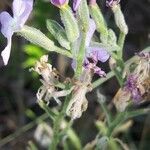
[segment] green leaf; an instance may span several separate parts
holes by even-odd
[[[100,132],[102,135],[106,135],[107,131],[107,127],[105,123],[101,121],[96,121],[96,123],[95,123],[97,128],[98,128]]]
[[[145,109],[140,109],[133,111],[126,112],[126,119],[132,118],[137,116],[146,114],[150,112],[150,108],[143,108]]]
[[[72,43],[76,41],[79,36],[79,30],[76,18],[75,18],[73,13],[70,7],[69,6],[65,6],[67,7],[64,7],[61,9],[60,10],[61,19],[65,27],[66,33],[68,40]]]
[[[89,13],[89,9],[87,4],[87,0],[82,0],[80,3],[77,13],[79,17],[79,19],[81,22],[82,28],[85,30],[83,31],[88,31],[89,27],[89,18],[90,20]]]
[[[32,43],[45,49],[46,50],[53,52],[56,52],[60,54],[64,55],[68,57],[72,57],[72,54],[65,49],[58,47],[55,45],[54,46],[54,42],[51,40],[44,34],[39,30],[35,28],[31,27],[24,25],[26,26],[22,26],[24,27],[16,33],[19,33],[17,34],[23,37]]]
[[[114,15],[115,21],[117,26],[120,30],[122,32],[125,34],[129,33],[128,32],[128,27],[125,21],[125,19],[120,7],[120,5],[116,5],[116,7],[112,7],[112,8]]]
[[[101,47],[99,48],[105,49],[109,52],[112,53],[114,51],[118,51],[120,47],[117,45],[112,45],[106,44],[95,42],[91,42],[91,45],[89,46],[97,47]]]
[[[44,34],[39,30],[35,28],[27,26],[23,26],[23,28],[17,33],[22,36],[26,39],[30,41],[30,42],[39,46],[48,50],[51,50],[51,52],[54,46],[54,42],[52,41]]]
[[[90,13],[92,17],[96,24],[97,30],[101,35],[100,38],[102,42],[103,43],[107,43],[108,33],[107,26],[105,22],[105,20],[101,11],[97,4],[93,5],[91,5],[90,8]]]
[[[41,48],[38,47],[34,45],[25,45],[24,49],[25,53],[29,55],[30,56],[32,56],[38,58],[42,56],[43,54],[44,56],[44,53]]]
[[[55,20],[47,19],[46,22],[47,28],[52,35],[56,38],[56,34],[60,31],[63,31],[64,30],[62,26],[57,22]]]
[[[30,118],[31,119],[36,119],[36,115],[31,109],[27,109],[25,112],[26,116]]]
[[[38,149],[35,144],[31,141],[28,142],[27,150],[38,150]]]
[[[117,38],[114,31],[111,29],[109,29],[108,32],[108,44],[112,45],[116,45],[117,41]]]
[[[70,42],[68,40],[65,32],[60,30],[57,34],[56,37],[56,38],[61,46],[69,50],[70,50],[71,46],[70,48]]]
[[[23,67],[26,68],[34,66],[37,60],[37,58],[31,57],[32,58],[28,58],[23,64]]]
[[[47,26],[47,28],[49,31],[59,43],[61,46],[67,49],[70,49],[70,43],[67,38],[65,31],[61,25],[55,21],[53,20],[48,19],[46,22]]]

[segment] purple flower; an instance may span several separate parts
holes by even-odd
[[[68,3],[68,0],[50,0],[51,3],[56,6],[59,7],[63,5]]]
[[[112,6],[116,5],[120,3],[120,0],[106,0],[106,6],[109,7],[114,7]]]
[[[95,73],[99,74],[101,76],[105,76],[104,70],[103,72],[99,67],[96,66],[98,62],[98,61],[105,62],[109,59],[110,56],[108,52],[104,49],[100,47],[96,46],[90,46],[90,42],[91,42],[93,36],[96,29],[96,26],[94,20],[90,19],[89,22],[89,29],[87,33],[87,35],[85,41],[86,51],[83,67],[86,69],[92,69],[94,72]],[[76,63],[78,63],[74,60],[73,59],[72,68],[75,69],[76,67]],[[76,43],[80,43],[81,37],[80,35],[79,40],[80,41]],[[88,60],[91,59],[92,61],[92,63]]]
[[[125,84],[125,90],[130,92],[133,99],[134,100],[136,101],[134,102],[139,102],[137,101],[141,100],[141,94],[138,87],[137,82],[138,77],[136,75],[132,74],[130,74],[127,78],[127,80]]]
[[[86,70],[90,70],[94,72],[94,73],[99,75],[101,77],[105,77],[106,75],[106,74],[100,67],[96,66],[97,64],[97,62],[90,62],[87,58],[84,62],[84,65],[83,65]]]
[[[81,0],[73,0],[73,10],[76,11],[77,11],[80,4]]]
[[[93,36],[96,29],[96,25],[94,21],[95,20],[90,19],[89,24],[89,29],[87,33],[86,44],[86,50],[87,48],[86,53],[86,57],[90,57],[91,58],[97,62],[97,61],[106,62],[109,58],[110,56],[106,50],[101,48],[97,46],[97,47],[90,46],[90,42],[91,42]]]
[[[106,50],[98,47],[88,47],[88,51],[86,55],[88,58],[92,58],[94,62],[99,62],[97,61],[106,62],[109,58],[110,56]]]
[[[33,4],[33,0],[14,0],[13,3],[13,8],[12,6],[13,13],[13,17],[8,13],[5,11],[0,14],[1,30],[2,34],[7,38],[7,45],[4,50],[3,50],[1,54],[3,58],[4,64],[7,65],[10,56],[11,46],[11,39],[13,34],[21,29],[25,23],[29,16],[32,10]]]

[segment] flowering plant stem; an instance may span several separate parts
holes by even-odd
[[[57,114],[52,111],[42,100],[39,102],[40,107],[46,112],[51,120],[54,121],[57,115]]]
[[[111,114],[109,113],[105,104],[105,102],[102,102],[99,98],[98,101],[100,104],[103,111],[106,116],[106,119],[107,121],[109,127],[111,123]]]
[[[54,134],[53,132],[53,137],[52,142],[49,148],[49,150],[57,150],[57,145],[59,141],[59,131],[61,122],[63,119],[66,113],[66,110],[71,97],[71,94],[69,95],[65,98],[65,101],[62,109],[58,116],[56,118],[54,122],[53,128]],[[69,86],[65,89],[69,89],[71,87]]]
[[[118,45],[120,48],[117,52],[117,58],[116,62],[117,60],[117,65],[120,69],[120,70],[119,72],[117,68],[113,69],[113,70],[118,81],[120,86],[122,87],[123,85],[123,80],[122,75],[124,68],[123,53],[123,49],[125,40],[126,34],[120,31],[120,33],[118,41]]]
[[[126,34],[125,34],[122,32],[120,32],[119,39],[118,40],[118,44],[120,47],[120,49],[117,54],[120,59],[122,60],[123,52],[123,48],[125,40]]]
[[[75,77],[77,77],[77,78],[81,75],[83,64],[84,59],[85,55],[85,51],[86,47],[85,46],[86,42],[85,44],[86,40],[86,32],[82,32],[83,36],[82,35],[82,40],[80,46],[79,52],[77,58],[77,68],[75,73]]]

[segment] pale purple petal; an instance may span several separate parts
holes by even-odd
[[[93,72],[97,74],[101,77],[105,77],[106,75],[106,74],[100,67],[96,66],[92,69],[95,71]]]
[[[80,4],[81,0],[73,0],[73,10],[76,11],[77,11],[78,8]]]
[[[106,50],[102,49],[100,52],[98,49],[97,53],[98,51],[98,60],[102,62],[106,62],[109,58],[110,56],[108,52]]]
[[[91,40],[96,29],[96,25],[93,19],[90,19],[89,22],[89,29],[87,33],[86,42],[85,43],[86,47],[89,47]]]
[[[25,23],[29,16],[33,8],[33,0],[14,0],[13,3],[13,9],[12,7],[13,11],[13,18],[17,20],[18,27],[22,27]]]
[[[108,52],[104,49],[99,47],[88,47],[87,50],[87,57],[91,57],[91,58],[95,60],[93,61],[98,61],[98,60],[102,62],[106,62],[109,58],[110,56]]]
[[[17,17],[21,16],[25,9],[25,0],[18,0],[14,0],[12,6],[13,14],[14,18],[19,18]],[[29,0],[26,0],[27,1]]]
[[[10,15],[10,14],[5,11],[1,13],[0,16],[1,30],[2,34],[7,38],[10,38],[8,37],[12,36],[13,32],[14,32],[12,27],[11,26],[12,21],[13,23],[13,19]]]
[[[83,67],[87,70],[91,70],[96,74],[97,74],[101,77],[105,77],[106,75],[106,74],[100,67],[96,66],[97,62],[93,62],[91,63],[88,59],[84,61],[84,63]]]
[[[19,17],[19,19],[21,27],[24,25],[28,18],[33,8],[33,0],[22,0],[23,2],[23,6],[21,7],[25,7],[24,11],[22,13]]]
[[[127,77],[127,81],[125,83],[125,87],[124,88],[125,90],[130,92],[132,97],[134,101],[135,102],[139,102],[142,98],[142,96],[139,90],[139,88],[137,82],[138,77],[136,75],[132,74],[131,74]]]
[[[5,66],[6,64],[7,66],[10,55],[11,49],[11,38],[10,36],[7,40],[7,45],[3,51],[2,51],[1,55],[3,59],[4,63]]]

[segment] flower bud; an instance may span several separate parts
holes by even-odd
[[[101,38],[102,43],[107,43],[108,33],[107,26],[104,19],[103,15],[100,9],[96,3],[95,4],[93,0],[90,4],[90,12],[92,17],[96,24],[97,30],[101,35],[100,40]]]
[[[120,5],[114,5],[112,8],[112,10],[114,14],[116,24],[122,33],[123,32],[125,34],[129,33],[128,32],[128,28],[126,23],[125,20],[124,16],[121,10]]]
[[[54,5],[58,7],[62,7],[64,5],[68,3],[68,0],[50,0],[50,2]]]
[[[86,0],[82,0],[80,3],[80,4],[77,11],[77,15],[79,16],[79,20],[81,23],[82,27],[85,32],[87,32],[89,28],[89,19],[90,21],[89,11],[88,7],[87,2]]]

